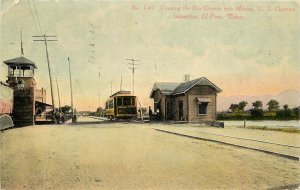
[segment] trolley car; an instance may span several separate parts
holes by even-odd
[[[118,119],[129,119],[136,118],[137,116],[137,111],[136,96],[133,95],[129,92],[131,91],[120,91],[110,96],[110,97],[106,102],[106,106],[105,113],[106,117],[107,117],[111,120],[115,118]]]

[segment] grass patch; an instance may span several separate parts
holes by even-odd
[[[273,131],[277,131],[291,133],[300,133],[300,129],[293,127],[280,127],[276,128],[263,126],[248,126],[245,128],[249,129],[264,130]]]

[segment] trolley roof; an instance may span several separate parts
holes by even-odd
[[[126,91],[120,90],[122,91],[119,91],[111,95],[110,98],[118,96],[133,96],[135,95],[131,94],[131,91]]]

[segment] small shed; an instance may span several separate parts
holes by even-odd
[[[205,77],[201,77],[193,80],[187,81],[183,83],[165,82],[156,82],[153,87],[150,96],[154,101],[154,111],[155,113],[158,109],[162,120],[171,120],[193,122],[210,122],[216,120],[217,104],[217,94],[223,91]]]

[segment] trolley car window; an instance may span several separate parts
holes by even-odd
[[[109,108],[113,108],[113,101],[111,101],[113,100],[109,101]]]
[[[135,97],[132,97],[132,106],[136,105],[135,104]]]
[[[117,98],[117,106],[122,106],[122,98]]]
[[[123,106],[127,106],[131,105],[131,97],[123,97]]]

